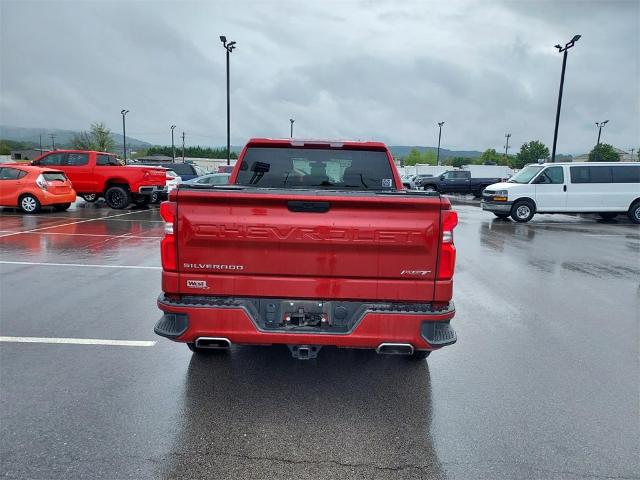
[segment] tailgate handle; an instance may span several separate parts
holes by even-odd
[[[322,213],[326,213],[330,208],[330,202],[316,201],[288,201],[287,204],[289,210],[293,212],[301,212]]]

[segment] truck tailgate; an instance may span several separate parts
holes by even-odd
[[[440,227],[440,197],[397,193],[392,195],[369,193],[270,191],[251,189],[242,191],[179,189],[177,194],[177,236],[178,294],[323,299],[354,299],[426,302],[433,300]]]

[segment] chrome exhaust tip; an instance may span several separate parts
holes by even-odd
[[[210,349],[230,349],[231,343],[227,338],[219,337],[198,337],[195,341],[195,345],[197,348]]]
[[[401,343],[381,343],[376,349],[376,354],[402,355],[410,355],[414,353],[414,349],[411,344]]]

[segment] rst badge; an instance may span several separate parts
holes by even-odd
[[[402,270],[400,275],[407,276],[427,276],[430,272],[431,274],[431,270]]]
[[[201,289],[208,290],[209,288],[207,284],[207,281],[203,280],[187,280],[187,286],[188,288]]]

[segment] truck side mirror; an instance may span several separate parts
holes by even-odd
[[[439,178],[441,179],[439,180],[444,180],[445,179],[445,175],[441,175]]]

